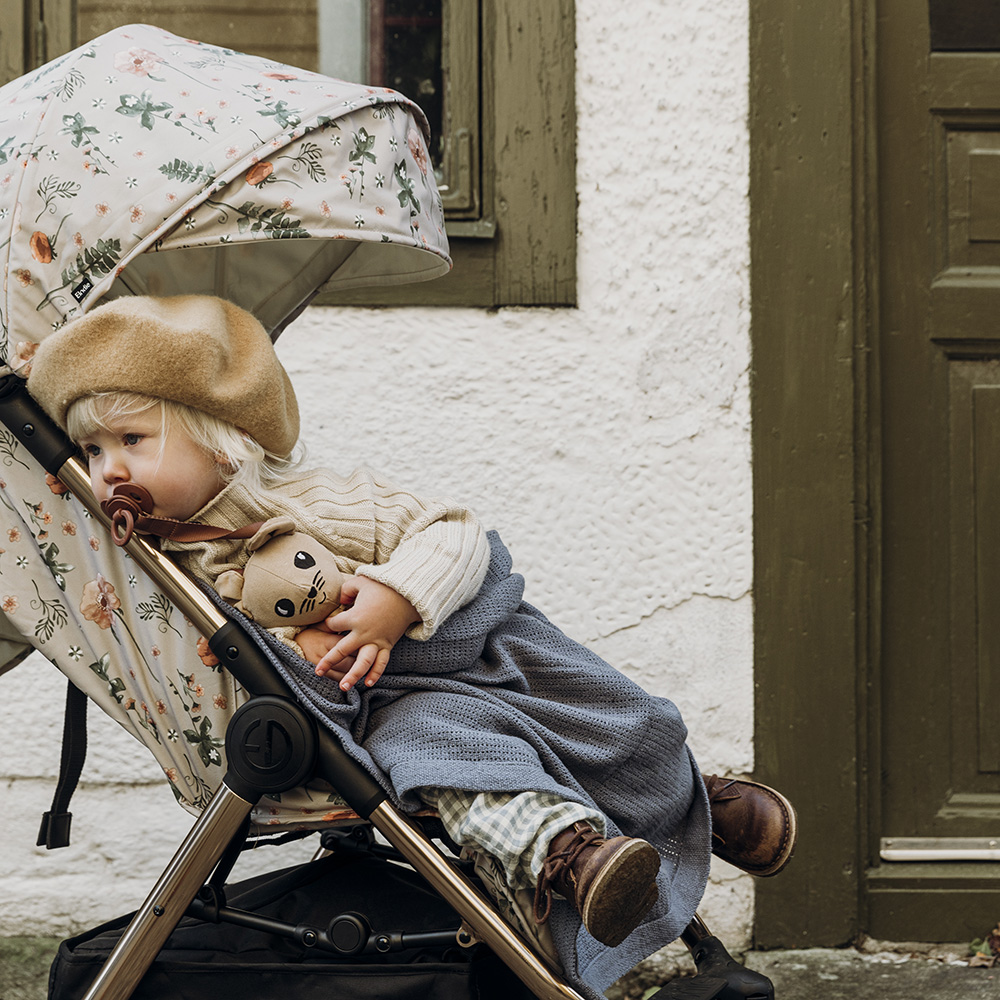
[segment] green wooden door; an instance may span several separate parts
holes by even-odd
[[[879,938],[959,941],[987,933],[997,922],[1000,881],[1000,565],[1000,10],[976,0],[881,0],[876,5],[875,107],[878,211],[877,360],[879,403],[874,450],[881,469],[880,623],[874,644],[871,809],[866,931]]]

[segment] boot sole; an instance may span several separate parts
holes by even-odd
[[[796,812],[790,801],[779,792],[772,788],[769,790],[776,796],[786,812],[788,828],[786,839],[774,863],[763,871],[753,872],[758,877],[769,877],[777,874],[784,869],[793,855],[797,840],[797,817]]]
[[[640,840],[629,840],[604,866],[589,889],[581,911],[583,922],[590,934],[603,944],[614,947],[621,943],[636,927],[656,902],[658,891],[655,879],[660,867],[660,856],[652,845]]]

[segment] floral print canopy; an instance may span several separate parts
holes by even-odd
[[[331,288],[429,279],[450,267],[441,204],[426,148],[426,120],[418,108],[397,92],[353,84],[173,35],[153,26],[133,25],[111,31],[0,89],[0,244],[4,277],[0,322],[3,344],[37,340],[109,295],[207,292],[227,297],[254,313],[275,332],[326,282]]]
[[[205,292],[224,296],[253,311],[275,335],[322,285],[331,288],[432,278],[450,268],[440,201],[426,151],[424,115],[399,94],[338,81],[138,25],[115,30],[0,89],[0,244],[4,277],[0,309],[0,357],[24,375],[35,342],[104,299],[119,295]],[[192,812],[200,812],[226,772],[224,734],[232,714],[247,697],[184,616],[77,501],[0,424],[0,616],[155,755],[179,803]],[[257,825],[316,825],[344,815],[343,799],[321,783],[262,800],[253,813]]]

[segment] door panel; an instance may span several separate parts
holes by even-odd
[[[1000,843],[1000,351],[1000,52],[931,52],[929,12],[936,14],[936,32],[947,34],[945,5],[883,0],[878,7],[876,91],[878,150],[882,535],[881,762],[880,793],[872,811],[878,847],[870,873],[870,933],[877,937],[952,940],[986,932],[995,920],[995,896],[1000,864],[988,861],[990,837]],[[891,860],[901,847],[937,851],[910,861]]]

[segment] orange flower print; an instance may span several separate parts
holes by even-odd
[[[226,709],[228,703],[225,695],[221,694],[216,694],[213,698],[214,707],[220,710]]]
[[[15,528],[9,528],[7,534],[8,540],[11,542],[16,542],[20,540],[21,535],[19,529]]]
[[[88,537],[88,542],[93,551],[98,551],[100,548],[100,540],[93,536]]]
[[[295,75],[279,72],[268,72],[261,74],[266,78],[284,81],[291,81],[299,79],[299,77]]]
[[[12,612],[17,609],[19,603],[16,597],[11,595],[2,597],[2,610],[7,613]]]
[[[102,217],[107,215],[110,211],[110,206],[106,202],[102,202],[95,205],[95,209],[97,214]]]
[[[33,258],[40,263],[47,263],[51,262],[53,258],[53,254],[49,238],[42,232],[36,230],[31,237],[29,243],[31,253]]]
[[[154,657],[158,657],[161,655],[161,651],[158,646],[154,645],[151,649],[151,652]]]
[[[83,599],[80,606],[80,611],[88,621],[93,621],[103,629],[111,628],[113,620],[112,616],[114,611],[120,607],[120,601],[116,596],[114,586],[109,583],[99,574],[97,579],[86,584],[83,590]]]
[[[164,773],[171,782],[176,784],[178,782],[179,776],[177,769],[173,767],[164,769]]]
[[[19,268],[14,271],[14,275],[22,286],[27,287],[34,284],[34,280],[31,275],[30,270]]]
[[[204,687],[200,684],[198,684],[193,687],[193,691],[195,695],[199,698],[204,697]]]
[[[262,161],[253,165],[247,172],[245,176],[246,182],[252,186],[257,186],[268,178],[274,170],[273,164],[267,161]]]
[[[324,218],[331,218],[332,211],[327,201],[323,200],[321,203],[321,213]]]
[[[73,242],[77,249],[82,249],[85,245],[85,240],[82,233],[78,232],[73,235]]]
[[[42,516],[43,523],[47,524],[51,524],[53,519],[51,513],[45,512]]]
[[[145,213],[141,206],[130,206],[130,221],[133,223],[139,223],[144,219]]]
[[[211,650],[205,637],[200,636],[197,641],[196,648],[199,656],[205,666],[212,667],[217,666],[220,662]]]
[[[77,531],[77,527],[75,523],[71,521],[64,521],[62,524],[62,531],[64,535],[71,536],[75,536]]]
[[[407,134],[407,145],[418,167],[423,175],[427,174],[428,165],[426,148],[419,134],[416,129],[410,128]]]
[[[162,700],[157,700],[156,707],[158,714],[165,714],[167,711],[167,707],[166,703]]]
[[[68,488],[56,477],[50,473],[46,473],[45,478],[46,483],[51,492],[56,495],[62,495],[68,492]]]

